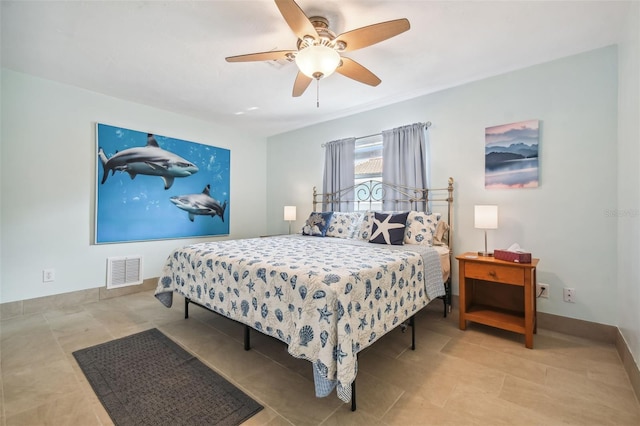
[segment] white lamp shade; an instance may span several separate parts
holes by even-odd
[[[498,206],[494,205],[476,205],[474,217],[475,221],[475,228],[482,229],[498,229]]]
[[[321,45],[313,45],[300,50],[295,57],[295,62],[302,73],[311,78],[325,78],[332,74],[336,69],[340,62],[340,56],[338,52],[329,47]]]
[[[295,221],[296,219],[296,206],[284,206],[284,220],[287,221]]]

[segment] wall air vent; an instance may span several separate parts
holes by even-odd
[[[111,257],[107,259],[107,289],[110,289],[139,284],[143,283],[142,268],[142,256],[131,256],[129,257]]]

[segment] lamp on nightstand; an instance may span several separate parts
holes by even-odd
[[[291,222],[296,220],[296,206],[284,206],[284,220],[289,222],[289,234],[291,234]]]
[[[493,256],[493,252],[489,253],[487,249],[487,229],[498,229],[498,206],[494,205],[476,205],[475,208],[474,220],[476,229],[484,229],[484,238],[485,246],[483,252],[478,251],[478,255],[483,256]]]

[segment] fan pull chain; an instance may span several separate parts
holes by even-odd
[[[316,90],[317,104],[317,108],[319,108],[319,78],[317,78],[316,81]]]

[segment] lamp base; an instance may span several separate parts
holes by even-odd
[[[487,257],[493,257],[493,252],[489,252],[488,250],[487,241],[487,231],[485,228],[484,233],[484,244],[485,248],[484,251],[478,251],[478,255],[480,256]]]

